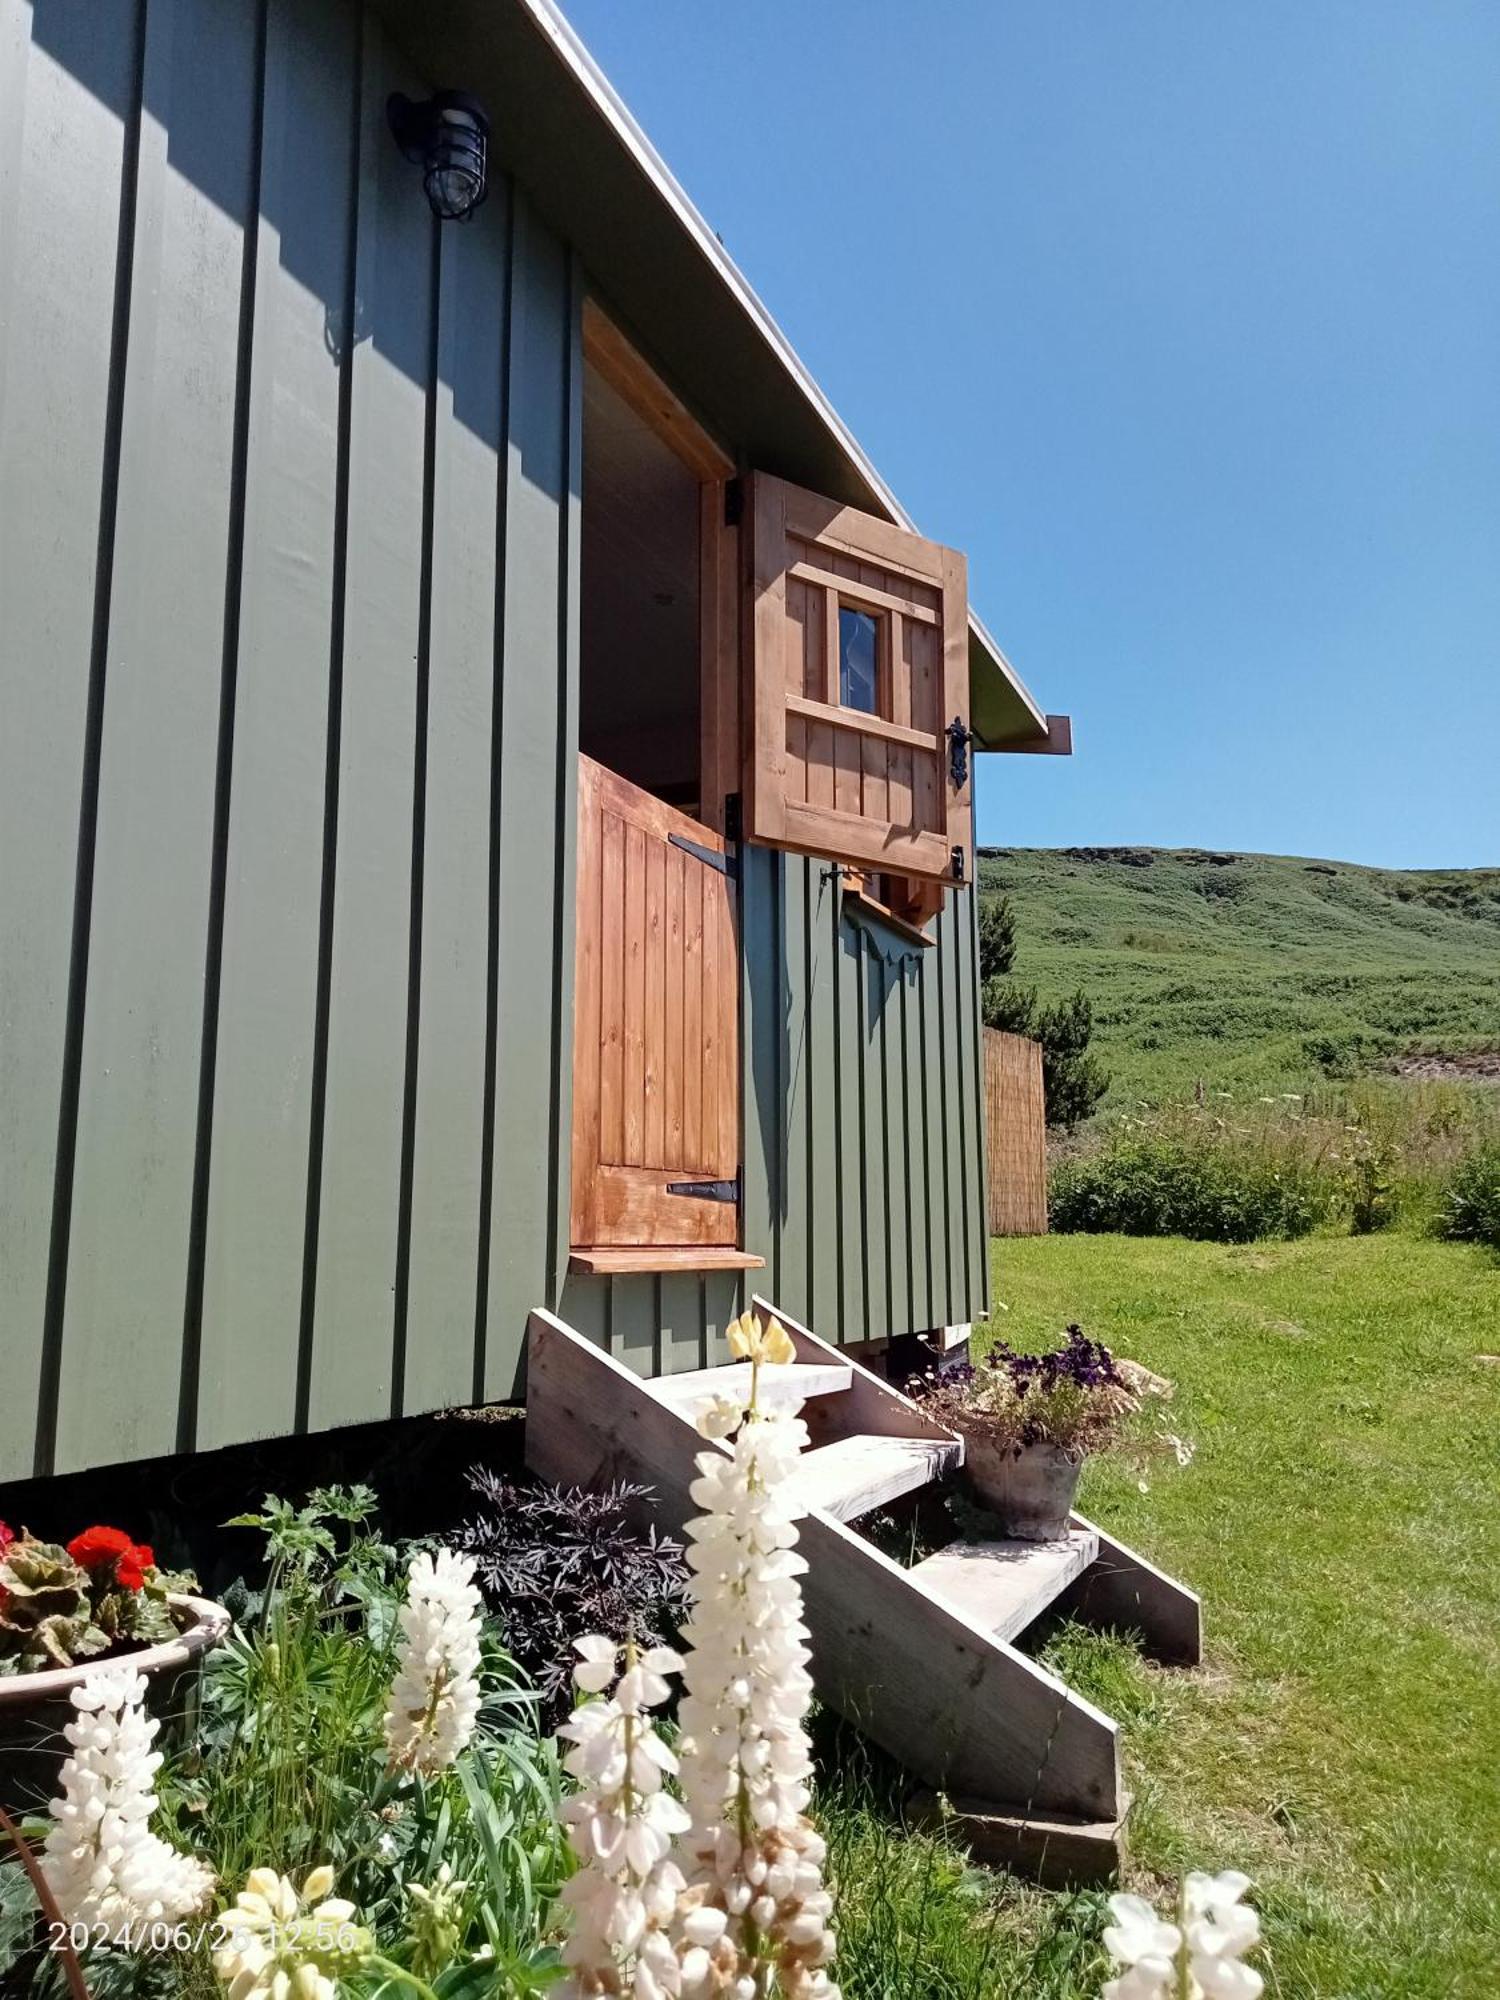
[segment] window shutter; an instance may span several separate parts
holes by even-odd
[[[746,834],[751,840],[932,883],[969,881],[972,781],[967,731],[969,714],[966,567],[964,556],[897,526],[759,472],[748,481],[747,647],[751,696],[746,745]],[[962,734],[958,758],[950,730],[956,721]]]

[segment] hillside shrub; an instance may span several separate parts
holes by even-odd
[[[1140,1236],[1176,1236],[1241,1244],[1262,1238],[1291,1238],[1308,1234],[1330,1211],[1334,1194],[1328,1179],[1310,1168],[1238,1154],[1227,1146],[1198,1145],[1166,1136],[1125,1133],[1089,1157],[1064,1160],[1053,1169],[1049,1193],[1050,1226],[1060,1233],[1113,1233]]]
[[[1459,1162],[1447,1180],[1438,1219],[1438,1233],[1449,1240],[1483,1243],[1500,1250],[1500,1145],[1491,1145],[1478,1149]]]

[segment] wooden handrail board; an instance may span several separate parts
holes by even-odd
[[[801,1525],[806,1615],[812,1638],[812,1670],[820,1695],[927,1784],[996,1803],[1003,1810],[1074,1815],[1089,1820],[1117,1817],[1121,1797],[1117,1731],[1110,1719],[1023,1655],[914,1583],[910,1574],[827,1513],[814,1507]],[[699,1454],[726,1448],[700,1438],[689,1421],[622,1364],[540,1308],[529,1317],[526,1459],[533,1472],[558,1483],[591,1486],[622,1477],[650,1483],[659,1503],[644,1516],[676,1530],[696,1511],[689,1492]],[[851,1361],[851,1387],[820,1402],[831,1411],[850,1403],[874,1409],[875,1379]],[[838,1353],[781,1316],[805,1361]],[[910,1437],[945,1435],[907,1404]],[[893,1424],[907,1401],[880,1383]]]
[[[1138,1635],[1145,1651],[1157,1660],[1176,1665],[1197,1665],[1202,1658],[1202,1605],[1198,1593],[1075,1512],[1071,1517],[1072,1528],[1089,1531],[1098,1541],[1095,1560],[1058,1601],[1058,1608],[1089,1625]]]

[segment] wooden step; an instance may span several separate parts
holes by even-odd
[[[1099,1536],[1093,1528],[1074,1525],[1062,1539],[1044,1542],[1013,1540],[952,1544],[913,1566],[908,1574],[924,1589],[1000,1639],[1008,1640],[1027,1627],[1098,1558]]]
[[[803,1454],[797,1476],[799,1495],[807,1504],[817,1506],[841,1521],[849,1521],[932,1481],[961,1460],[962,1446],[956,1441],[919,1437],[863,1434],[846,1437]]]
[[[960,1842],[977,1861],[1025,1875],[1052,1889],[1111,1886],[1119,1880],[1131,1798],[1122,1794],[1119,1813],[1106,1820],[1087,1821],[1080,1818],[1009,1808],[988,1802],[918,1791],[907,1802],[912,1822]]]
[[[824,1364],[794,1364],[762,1368],[758,1396],[762,1407],[779,1408],[848,1390],[853,1373],[849,1363],[831,1362]],[[740,1362],[650,1379],[649,1386],[658,1399],[687,1414],[719,1395],[745,1399],[751,1390],[751,1363]]]

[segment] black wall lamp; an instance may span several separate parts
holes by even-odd
[[[488,117],[476,99],[458,91],[443,91],[424,101],[416,101],[399,92],[388,97],[387,112],[392,132],[404,157],[423,168],[423,184],[431,210],[439,220],[466,221],[483,201],[487,191],[487,163]]]

